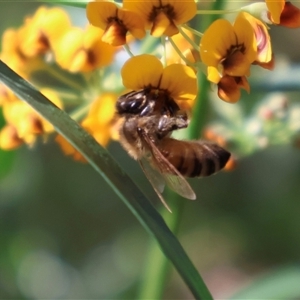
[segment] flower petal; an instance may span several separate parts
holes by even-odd
[[[266,4],[269,11],[271,15],[272,22],[276,24],[279,24],[280,22],[280,16],[283,10],[285,4],[285,0],[278,0],[276,1],[272,0],[266,0]]]
[[[163,6],[168,5],[172,6],[175,13],[175,16],[173,20],[176,25],[179,25],[187,22],[192,19],[195,15],[197,10],[197,6],[195,1],[193,0],[184,0],[186,1],[178,0],[163,0],[161,1]]]
[[[249,84],[245,76],[239,77],[225,76],[224,75],[218,84],[218,96],[223,100],[227,102],[233,103],[237,102],[240,98],[241,92],[240,93],[240,88],[241,88],[245,89],[249,94],[250,88]]]
[[[197,81],[195,73],[192,68],[181,64],[173,64],[166,67],[163,71],[162,77],[159,89],[167,90],[170,94],[170,96],[176,100],[192,100],[196,97],[197,93]]]
[[[208,66],[207,69],[207,79],[211,82],[216,84],[220,81],[221,77],[219,70],[215,67],[211,66]]]
[[[95,26],[98,27],[103,28],[101,29],[105,30],[107,25],[107,20],[112,17],[116,17],[117,15],[118,8],[114,3],[108,2],[97,1],[95,2],[90,2],[87,4],[86,11],[87,17],[90,23]]]
[[[169,19],[162,10],[156,17],[154,21],[153,25],[151,29],[151,35],[155,37],[159,37],[163,35],[168,27],[169,27],[171,23]],[[178,30],[177,31],[178,33]]]
[[[300,26],[300,9],[289,2],[286,2],[283,10],[280,17],[280,25],[290,28],[299,28]]]
[[[243,44],[243,45],[245,49],[244,54],[250,64],[255,60],[257,51],[256,38],[255,40],[254,30],[249,22],[245,17],[245,13],[241,12],[242,13],[239,13],[235,21],[233,26],[238,40],[238,44]]]
[[[217,67],[220,61],[225,57],[226,57],[227,51],[231,46],[236,44],[236,36],[234,32],[233,28],[230,22],[224,19],[220,19],[213,22],[210,26],[205,32],[201,40],[200,45],[200,52],[201,58],[204,63],[209,66],[213,66]]]
[[[135,56],[126,61],[121,70],[122,80],[123,78],[123,84],[126,88],[134,90],[144,89],[146,87],[150,86],[158,88],[161,77],[163,70],[163,66],[159,59],[152,55],[146,54]]]

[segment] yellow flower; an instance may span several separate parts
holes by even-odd
[[[18,135],[16,128],[12,125],[10,124],[6,124],[0,131],[0,149],[5,150],[12,150],[17,148],[23,144],[24,142]]]
[[[160,60],[154,56],[147,54],[137,56],[133,57],[126,61],[121,71],[124,86],[131,90],[138,90],[148,88],[166,93],[167,95],[175,100],[193,100],[197,94],[197,82],[195,72],[190,67],[180,64],[172,64],[164,68]]]
[[[92,104],[88,114],[85,119],[81,123],[82,127],[87,131],[95,138],[97,142],[103,146],[106,146],[111,138],[115,135],[116,130],[115,125],[117,121],[114,116],[115,116],[115,106],[117,95],[112,93],[106,93],[98,97]],[[60,146],[65,154],[73,157],[73,159],[82,162],[86,162],[85,158],[66,140],[60,135],[58,135],[55,140]]]
[[[203,63],[210,67],[208,75],[208,79],[217,84],[223,75],[238,76],[248,76],[250,72],[250,67],[256,57],[256,51],[257,47],[253,29],[249,22],[245,18],[242,14],[238,14],[235,22],[232,26],[229,21],[222,19],[215,21],[205,32],[200,43],[200,53]]]
[[[104,30],[102,34],[102,41],[114,46],[118,46],[126,44],[126,35],[129,31],[135,38],[142,39],[145,35],[145,25],[143,19],[137,14],[135,12],[120,8],[116,4],[109,2],[98,0],[95,2],[91,2],[87,4],[87,9],[86,11],[88,20],[91,24]]]
[[[26,103],[20,100],[14,95],[14,99],[10,99],[10,101],[5,102],[3,106],[3,115],[8,125],[13,126],[16,132],[18,139],[22,140],[27,144],[31,145],[35,142],[37,135],[45,134],[49,133],[53,131],[53,126],[47,121],[43,118],[30,106]],[[49,89],[41,89],[41,93],[42,93],[47,97],[55,104],[59,107],[62,107],[61,101],[57,96],[55,92]]]
[[[71,24],[68,16],[66,12],[59,8],[47,8],[43,6],[36,11],[33,17],[26,19],[24,24],[20,30],[20,49],[25,56],[30,57],[46,53],[54,47],[56,43],[66,31],[70,28]]]
[[[117,98],[117,95],[112,93],[106,93],[98,97],[93,103],[86,118],[82,121],[82,125],[87,131],[91,133],[98,143],[103,146],[107,145],[111,137],[111,129],[114,122],[115,110],[115,106]]]
[[[36,57],[29,58],[25,56],[25,54],[21,51],[20,46],[20,30],[11,29],[9,28],[3,33],[2,40],[2,50],[0,54],[0,59],[16,72],[24,78],[28,78],[30,72],[38,68],[41,64],[40,58]]]
[[[229,21],[221,19],[216,21],[207,29],[202,38],[200,44],[200,53],[203,63],[207,65],[207,79],[214,83],[218,84],[219,96],[222,100],[233,102],[238,101],[237,96],[240,95],[239,87],[245,88],[249,92],[249,86],[246,77],[250,75],[250,67],[257,57],[257,41],[254,34],[254,30],[249,22],[245,17],[245,13],[240,13],[232,26]],[[224,86],[228,83],[228,87]]]
[[[171,1],[169,0],[156,0],[140,1],[124,0],[123,3],[124,8],[137,13],[143,17],[146,21],[146,28],[151,30],[150,32],[152,36],[159,37],[163,35],[170,36],[178,33],[178,29],[177,26],[187,22],[192,19],[195,15],[197,10],[196,4],[194,0],[184,0],[186,1],[178,0]]]
[[[60,42],[54,49],[55,57],[57,62],[61,67],[70,71],[71,72],[88,72],[100,67],[108,65],[112,62],[115,51],[115,48],[101,41],[101,36],[102,30],[92,26],[88,26],[85,30],[78,28],[72,28],[62,37]]]

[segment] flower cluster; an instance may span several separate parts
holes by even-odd
[[[80,122],[82,126],[94,136],[100,144],[106,145],[111,137],[115,135],[113,126],[115,122],[114,107],[118,94],[112,90],[104,90],[100,88],[105,82],[101,81],[100,71],[111,64],[117,49],[101,41],[102,30],[90,25],[84,29],[73,26],[67,13],[62,8],[48,8],[41,6],[32,17],[27,17],[21,27],[17,29],[7,29],[4,33],[2,39],[2,50],[0,54],[0,58],[16,72],[39,87],[41,92],[60,108],[67,110],[74,119]],[[0,131],[0,148],[7,150],[13,149],[25,143],[32,146],[38,136],[46,137],[54,131],[53,127],[25,103],[21,102],[13,93],[4,86],[0,86],[0,103],[6,124]],[[59,136],[56,139],[67,154],[74,155],[74,159],[84,160],[63,138]],[[54,82],[51,86],[44,88],[46,82]]]
[[[60,8],[52,8],[40,7],[33,16],[26,18],[23,25],[17,29],[7,29],[2,36],[2,47],[0,58],[18,73],[35,84],[55,104],[66,111],[97,139],[100,144],[107,145],[110,139],[118,139],[118,121],[115,115],[115,103],[118,96],[126,91],[150,88],[166,93],[175,100],[183,110],[192,110],[201,87],[197,85],[197,79],[204,74],[209,82],[217,87],[217,96],[226,102],[235,103],[241,98],[241,88],[250,93],[249,77],[253,64],[272,71],[275,62],[269,31],[271,25],[280,25],[292,28],[300,27],[300,10],[289,2],[278,0],[253,3],[234,10],[219,12],[223,17],[213,21],[203,33],[198,30],[199,16],[208,13],[204,10],[198,10],[197,5],[201,5],[201,1],[189,0],[182,1],[159,0],[139,1],[123,0],[122,5],[113,1],[96,0],[87,4],[86,9],[87,25],[84,29],[73,26],[67,13]],[[54,130],[46,121],[3,86],[0,86],[0,104],[6,124],[0,131],[0,149],[13,149],[25,143],[31,146],[39,135],[45,137]],[[59,135],[56,139],[66,154],[73,155],[75,159],[83,161],[83,157]],[[235,19],[231,23],[226,17],[226,12],[235,13]],[[124,53],[128,56],[122,68],[120,60],[124,61]],[[45,88],[45,81],[54,83]]]

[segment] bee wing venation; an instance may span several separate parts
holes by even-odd
[[[147,161],[148,160],[142,159],[144,160],[139,160],[139,163],[143,171],[153,188],[163,204],[167,209],[170,212],[172,212],[161,193],[163,192],[164,188],[164,180],[161,175],[152,168],[151,167]],[[160,181],[159,183],[159,179],[161,179]]]
[[[144,172],[144,173],[148,175],[147,177],[150,177],[152,182],[152,185],[154,185],[160,193],[163,193],[165,186],[165,181],[162,175],[157,170],[152,167],[148,158],[142,158],[139,162]]]
[[[145,142],[149,147],[149,149],[152,155],[152,160],[154,167],[158,169],[163,177],[167,185],[173,190],[180,195],[186,198],[191,200],[195,200],[196,196],[193,190],[182,174],[166,159],[147,134],[142,130],[142,137]]]

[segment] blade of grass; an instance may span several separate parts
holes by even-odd
[[[131,179],[119,166],[106,150],[99,145],[91,135],[84,131],[80,125],[70,118],[68,114],[58,108],[29,83],[13,71],[4,63],[0,60],[0,80],[16,94],[21,99],[30,105],[56,128],[56,131],[66,138],[87,160],[91,165],[104,179],[113,190],[128,207],[150,234],[156,239],[165,255],[171,260],[177,270],[192,292],[196,299],[212,299],[210,293],[201,277],[187,255],[179,242],[169,229],[163,219]]]

